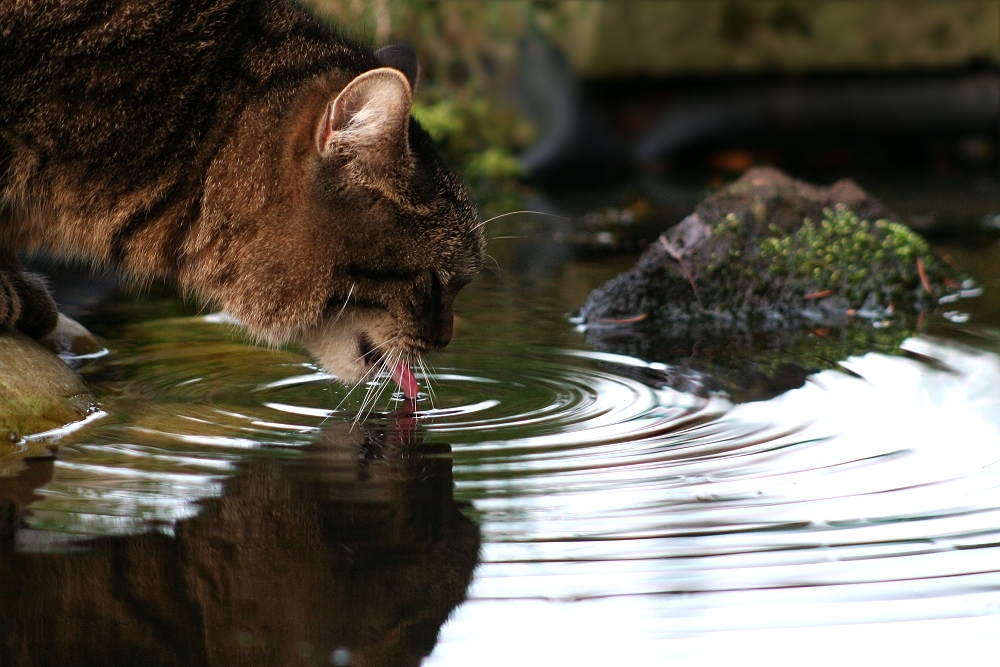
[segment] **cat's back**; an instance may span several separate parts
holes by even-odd
[[[86,162],[89,169],[111,169],[123,176],[157,169],[168,155],[173,160],[197,160],[197,153],[218,142],[248,99],[291,91],[302,82],[330,69],[356,73],[372,66],[370,53],[335,36],[298,5],[288,0],[205,0],[181,3],[171,0],[0,0],[0,96],[0,136],[24,145],[48,160]]]
[[[164,74],[187,74],[202,82],[208,76],[244,75],[251,84],[340,67],[359,72],[372,64],[369,52],[335,36],[293,0],[198,0],[187,2],[165,0],[0,0],[0,43],[3,49],[0,70],[21,82],[50,82],[70,76],[77,81],[99,78],[116,79],[121,86],[148,84]],[[117,70],[118,76],[108,76],[110,66]],[[115,82],[109,80],[102,83],[110,88]]]

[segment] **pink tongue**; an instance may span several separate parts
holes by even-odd
[[[399,386],[407,400],[414,400],[417,396],[419,385],[409,366],[404,361],[398,361],[392,369],[392,378]]]

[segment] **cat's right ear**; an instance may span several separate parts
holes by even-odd
[[[345,152],[356,155],[363,154],[373,162],[382,162],[399,159],[408,148],[408,130],[412,101],[412,91],[406,76],[395,68],[384,67],[363,73],[350,82],[327,107],[317,130],[317,149],[323,157],[339,152]]]

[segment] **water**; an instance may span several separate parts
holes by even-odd
[[[592,288],[631,263],[632,257],[569,259],[559,248],[511,238],[490,243],[497,265],[459,296],[455,340],[419,378],[426,393],[412,415],[386,390],[374,400],[374,413],[358,418],[365,398],[332,383],[298,351],[257,349],[217,318],[177,314],[176,303],[119,298],[88,319],[112,351],[80,370],[99,394],[103,415],[71,431],[43,437],[59,447],[56,459],[29,462],[17,478],[0,480],[0,499],[22,512],[20,525],[5,532],[0,576],[3,664],[372,664],[483,665],[714,664],[769,660],[772,664],[979,659],[1000,640],[1000,316],[996,304],[1000,242],[987,235],[973,244],[943,243],[939,249],[982,280],[987,295],[960,306],[970,319],[936,317],[902,345],[909,353],[853,356],[769,400],[735,403],[726,395],[686,393],[648,380],[663,366],[591,348],[566,318]]]

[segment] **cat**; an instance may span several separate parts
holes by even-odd
[[[0,295],[0,330],[16,327],[37,338],[55,326],[57,311],[41,279],[21,269],[16,252],[45,249],[56,255],[119,268],[141,284],[156,280],[174,281],[185,292],[223,308],[261,342],[278,345],[299,341],[331,374],[348,383],[387,371],[411,398],[418,388],[409,364],[452,338],[454,295],[480,271],[485,240],[478,214],[461,182],[441,163],[430,138],[409,113],[420,69],[412,48],[398,45],[375,51],[342,38],[292,0],[18,0],[0,0]]]

